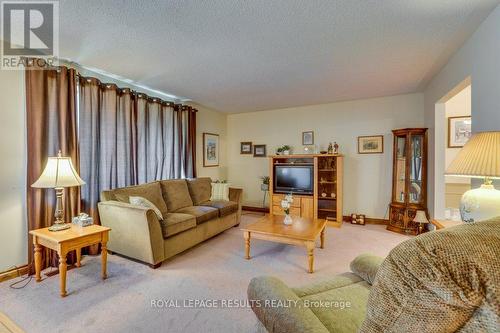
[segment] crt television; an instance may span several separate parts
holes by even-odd
[[[307,194],[313,194],[313,165],[274,165],[274,184],[273,191],[276,193],[284,193]]]

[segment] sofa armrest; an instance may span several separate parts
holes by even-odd
[[[364,280],[371,285],[372,285],[374,281],[379,268],[384,260],[384,258],[370,254],[365,253],[356,257],[350,264],[350,268],[352,272]]]
[[[303,302],[292,290],[279,279],[272,277],[258,277],[252,279],[248,287],[247,293],[250,306],[260,321],[270,333],[281,333],[310,332],[325,333],[329,331],[326,328],[310,309],[304,306]]]
[[[229,188],[229,200],[234,202],[238,202],[241,206],[242,197],[242,193],[244,191],[240,188]]]
[[[116,201],[105,201],[98,203],[99,213],[101,224],[112,229],[109,236],[108,249],[128,257],[135,259],[154,265],[164,260],[164,244],[160,222],[152,209],[147,208]]]
[[[243,189],[239,188],[229,188],[229,200],[238,203],[238,221],[240,221],[242,208],[242,201]]]

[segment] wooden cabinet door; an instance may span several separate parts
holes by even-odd
[[[302,217],[307,218],[314,218],[314,201],[312,197],[310,198],[301,198],[301,211]]]

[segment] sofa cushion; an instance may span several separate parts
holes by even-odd
[[[207,206],[217,208],[219,211],[219,216],[222,217],[226,216],[238,211],[238,203],[231,201],[210,201],[203,203],[202,206]]]
[[[371,287],[366,281],[362,280],[359,282],[347,285],[338,288],[327,290],[321,293],[313,294],[301,297],[302,301],[309,303],[309,308],[330,332],[357,332],[361,326],[365,317],[368,297]],[[330,304],[326,307],[324,304]]]
[[[196,223],[199,224],[206,222],[210,220],[218,217],[219,212],[217,208],[210,207],[206,206],[190,206],[192,207],[188,207],[182,208],[176,211],[176,213],[180,213],[192,215],[196,217]]]
[[[188,178],[187,183],[192,200],[194,205],[199,205],[210,200],[212,190],[211,179],[208,177],[201,178],[189,179]]]
[[[165,239],[189,229],[196,227],[196,220],[195,216],[186,214],[178,213],[168,213],[161,222],[162,232],[164,240]]]
[[[155,205],[160,211],[163,217],[168,213],[168,209],[166,204],[162,196],[162,191],[158,182],[154,182],[150,183],[122,188],[112,190],[113,194],[117,201],[128,203],[130,202],[129,200],[130,196],[139,196],[145,198]]]
[[[160,181],[160,184],[163,197],[167,207],[170,212],[175,212],[179,209],[190,206],[193,206],[193,202],[190,196],[186,180],[182,179],[174,179],[172,180],[164,180]]]

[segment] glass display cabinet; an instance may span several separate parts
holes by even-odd
[[[428,219],[427,200],[427,128],[408,128],[404,129],[393,130],[394,137],[392,201],[390,205],[388,230],[408,234],[416,235],[419,231],[419,224],[412,221],[416,214],[417,210],[424,210]]]

